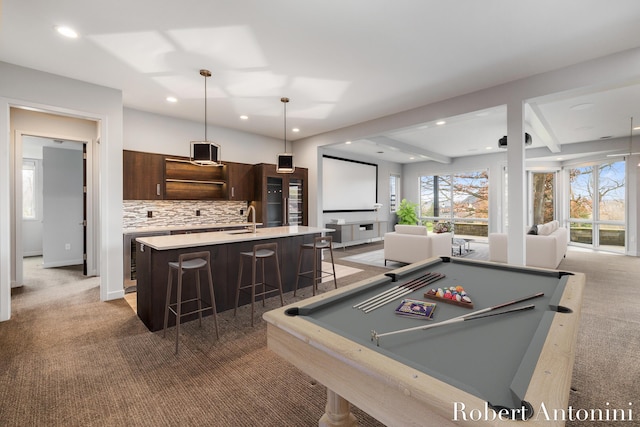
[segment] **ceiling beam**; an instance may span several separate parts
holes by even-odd
[[[449,164],[453,161],[450,157],[444,156],[428,150],[423,149],[414,145],[409,144],[384,136],[367,137],[366,139],[378,145],[389,147],[405,153],[420,156],[424,158],[424,160],[431,160],[445,164]]]
[[[531,115],[530,118],[530,124],[536,135],[542,139],[542,140],[552,153],[560,153],[561,151],[557,138],[547,120],[546,120],[539,107],[534,101],[527,104],[530,108]]]

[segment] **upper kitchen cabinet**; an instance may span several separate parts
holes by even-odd
[[[175,200],[253,200],[254,194],[254,174],[253,165],[233,162],[224,162],[223,166],[202,166],[191,163],[187,157],[139,152],[127,150],[123,150],[123,200],[152,200],[156,199]]]
[[[170,200],[223,200],[227,199],[227,166],[202,166],[191,163],[188,158],[174,156],[170,157],[165,157],[165,199]]]
[[[255,189],[254,202],[258,220],[268,227],[287,225],[308,225],[308,169],[296,167],[294,172],[289,174],[277,173],[275,164],[256,164],[254,168]]]
[[[224,162],[227,169],[227,176],[228,200],[248,201],[253,200],[254,196],[254,174],[253,165],[249,164],[229,162]]]
[[[125,150],[123,150],[123,200],[146,200],[163,199],[164,187],[164,155]]]

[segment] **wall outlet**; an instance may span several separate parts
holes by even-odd
[[[147,216],[148,218],[152,218],[153,214],[152,211],[147,211]]]
[[[200,210],[196,210],[196,216],[200,216],[201,212],[200,214]]]
[[[240,215],[244,215],[244,209],[240,209]]]
[[[71,250],[71,245],[70,243],[66,243],[65,246],[65,250]]]

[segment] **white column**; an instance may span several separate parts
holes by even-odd
[[[514,101],[507,104],[507,156],[508,182],[507,186],[508,200],[508,264],[525,265],[526,255],[525,241],[526,207],[527,198],[526,188],[524,130],[524,103],[520,101]]]

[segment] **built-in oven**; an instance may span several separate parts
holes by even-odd
[[[123,284],[125,293],[135,292],[137,283],[136,278],[136,256],[137,252],[136,247],[136,238],[140,237],[144,237],[164,235],[169,235],[171,231],[146,231],[124,233],[123,244],[124,278]]]

